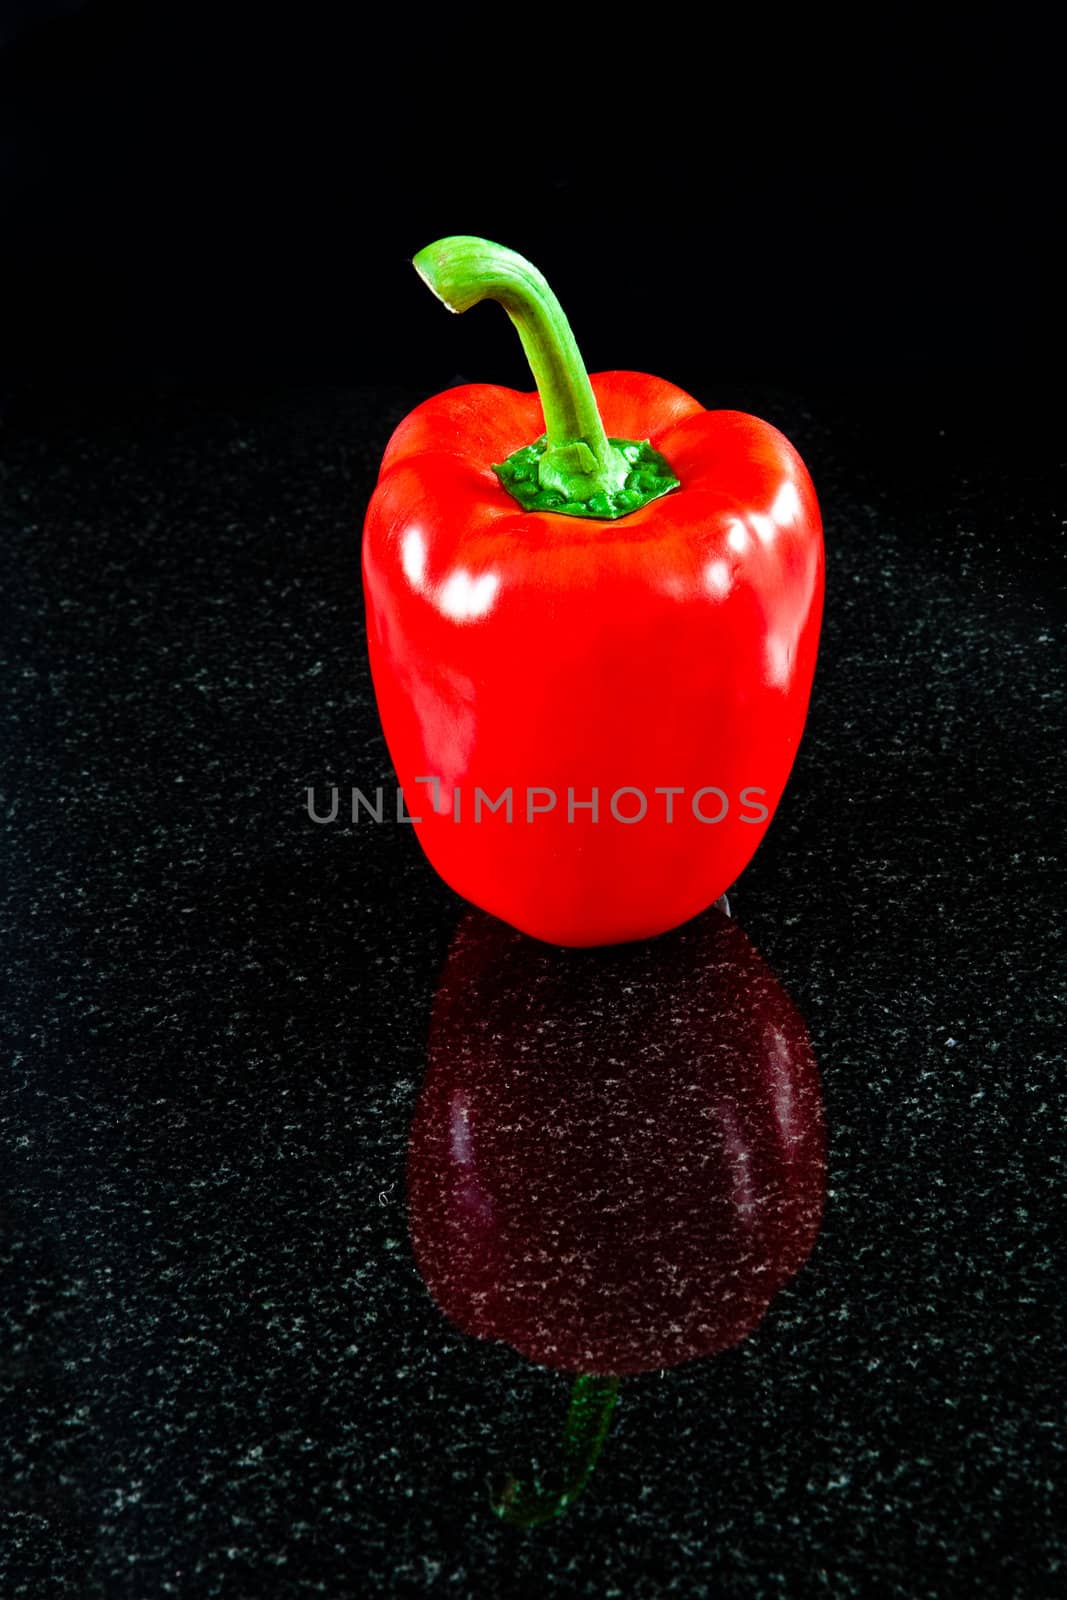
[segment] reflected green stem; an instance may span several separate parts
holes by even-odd
[[[528,1483],[509,1475],[502,1490],[491,1502],[494,1511],[503,1520],[513,1525],[528,1528],[550,1521],[563,1513],[582,1491],[591,1476],[609,1427],[619,1387],[620,1378],[584,1374],[575,1378],[563,1435],[561,1485],[555,1488],[545,1486],[535,1477]]]

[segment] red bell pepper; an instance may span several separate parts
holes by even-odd
[[[541,940],[575,946],[620,942],[658,934],[698,913],[727,890],[755,852],[782,793],[803,731],[815,664],[823,594],[822,526],[812,481],[793,446],[771,425],[736,411],[708,411],[684,391],[646,373],[608,372],[588,377],[559,303],[539,273],[520,256],[482,239],[444,238],[414,258],[420,275],[449,308],[459,312],[486,298],[500,300],[519,331],[539,389],[531,395],[489,385],[463,385],[425,401],[398,426],[387,448],[365,523],[363,566],[371,668],[385,737],[421,844],[442,878],[467,899]]]

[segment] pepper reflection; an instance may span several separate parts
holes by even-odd
[[[818,1232],[825,1190],[825,1146],[818,1074],[803,1019],[740,927],[714,907],[693,922],[652,942],[593,950],[561,950],[534,941],[478,911],[468,913],[455,935],[435,998],[429,1042],[429,1067],[412,1125],[408,1163],[409,1222],[415,1258],[434,1300],[466,1333],[503,1340],[534,1362],[577,1374],[565,1435],[562,1480],[552,1489],[509,1482],[495,1506],[506,1519],[528,1525],[560,1513],[587,1480],[607,1427],[620,1378],[715,1354],[755,1329],[776,1292],[808,1258]]]

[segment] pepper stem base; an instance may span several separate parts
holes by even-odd
[[[545,435],[493,467],[503,487],[525,511],[551,511],[568,515],[607,520],[621,518],[681,486],[664,457],[646,441],[608,439],[608,459],[599,463],[583,441],[551,448]]]

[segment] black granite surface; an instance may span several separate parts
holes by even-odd
[[[1067,1575],[1062,1493],[1064,1417],[1062,954],[1062,644],[1055,534],[1064,504],[1055,429],[1002,394],[927,393],[919,405],[855,392],[797,395],[707,387],[700,399],[757,411],[786,430],[808,461],[825,511],[828,607],[809,728],[788,792],[765,843],[731,895],[734,920],[804,1020],[820,1076],[827,1145],[825,1212],[815,1249],[744,1341],[712,1357],[625,1377],[598,1467],[561,1519],[525,1532],[495,1518],[489,1496],[534,1456],[550,1474],[570,1390],[567,1376],[449,1322],[420,1276],[409,1233],[404,1176],[438,981],[465,909],[425,865],[409,828],[312,824],[306,787],[391,783],[365,659],[358,561],[360,519],[389,429],[421,395],[383,390],[21,398],[3,427],[4,929],[0,1329],[0,1591],[5,1597],[590,1596],[1040,1596],[1062,1594]],[[577,1034],[548,1029],[539,1071],[567,1078]]]

